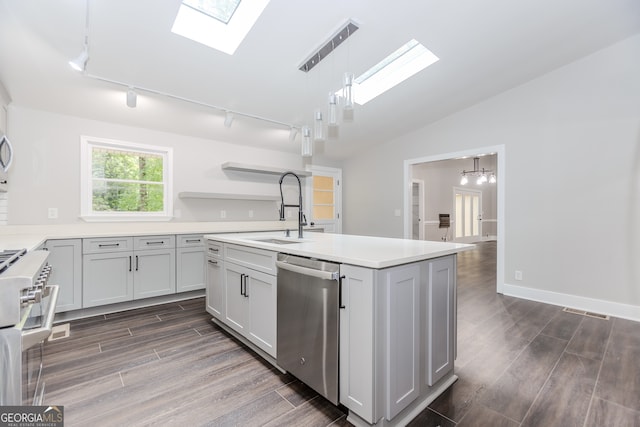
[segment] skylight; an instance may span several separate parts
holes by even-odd
[[[438,61],[438,57],[425,47],[414,39],[407,43],[385,58],[377,64],[355,79],[354,86],[355,102],[362,105],[390,89],[417,73]]]
[[[251,29],[269,2],[269,0],[183,0],[173,25],[172,32],[228,54],[233,55],[240,44]]]
[[[240,3],[240,0],[183,0],[182,3],[183,4],[227,24],[230,20]]]

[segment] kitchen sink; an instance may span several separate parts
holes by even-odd
[[[270,243],[275,244],[283,245],[288,244],[300,243],[303,241],[290,240],[286,240],[274,238],[257,238],[255,239],[248,239],[250,240],[258,242]]]

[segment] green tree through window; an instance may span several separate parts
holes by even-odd
[[[83,181],[88,184],[84,196],[85,215],[95,215],[100,217],[129,215],[138,216],[170,216],[170,197],[168,185],[171,152],[170,148],[153,147],[95,138],[83,137],[83,149],[86,165]]]

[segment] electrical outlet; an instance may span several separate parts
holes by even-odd
[[[399,217],[401,216],[401,210],[399,209],[395,209],[394,212],[394,216]]]
[[[57,219],[58,217],[58,208],[48,208],[48,219]]]
[[[248,213],[249,218],[253,218],[254,216],[254,212],[253,210],[249,210]]]
[[[222,219],[226,218],[226,210],[221,210],[220,213],[220,218]]]
[[[516,270],[515,273],[515,280],[521,281],[522,279],[523,281],[523,275],[522,271]]]

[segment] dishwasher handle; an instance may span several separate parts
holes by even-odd
[[[285,262],[281,261],[276,261],[276,266],[279,268],[301,274],[318,278],[326,280],[339,280],[339,273],[319,270],[300,266]]]

